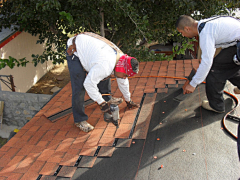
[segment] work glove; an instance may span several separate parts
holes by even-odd
[[[126,102],[128,109],[137,108],[139,107],[139,104],[134,103],[131,99],[130,101],[126,101]]]
[[[106,112],[110,114],[111,114],[110,107],[107,102],[104,102],[98,106],[100,106],[101,111],[105,113]]]

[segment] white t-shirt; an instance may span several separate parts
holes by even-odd
[[[90,98],[100,104],[105,101],[104,100],[97,86],[99,82],[113,73],[115,68],[116,60],[116,52],[109,45],[102,41],[98,39],[84,34],[81,34],[77,36],[75,41],[76,45],[77,52],[73,54],[80,58],[79,59],[83,67],[88,73],[84,82],[84,86]],[[125,79],[117,78],[117,81],[119,88],[123,95],[126,101],[130,101],[129,83],[128,78]],[[67,44],[68,46],[72,45],[73,37],[68,40]]]
[[[199,35],[200,47],[202,51],[201,60],[201,62],[197,71],[195,75],[190,83],[191,86],[195,87],[199,84],[203,82],[207,76],[213,63],[213,60],[216,48],[226,48],[232,46],[236,44],[236,40],[240,39],[240,21],[234,18],[230,17],[221,17],[213,20],[209,20],[213,18],[211,18],[198,21],[198,26],[203,22],[207,21],[204,27]],[[233,42],[231,43],[228,42]]]

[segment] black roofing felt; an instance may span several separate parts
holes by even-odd
[[[178,180],[187,179],[238,179],[240,176],[239,164],[237,150],[236,141],[227,135],[221,128],[221,121],[224,115],[205,110],[201,108],[201,102],[205,98],[205,86],[201,85],[192,94],[180,101],[175,98],[179,95],[180,89],[169,89],[168,93],[162,93],[158,94],[154,108],[147,138],[146,140],[133,140],[136,144],[131,144],[131,148],[117,148],[111,158],[97,158],[95,164],[92,169],[84,168],[78,168],[75,173],[72,179],[110,180],[127,180],[131,179],[144,180],[174,179]],[[233,100],[227,96],[225,96],[226,111],[228,111],[235,105]],[[238,124],[229,122],[231,127],[234,132]]]

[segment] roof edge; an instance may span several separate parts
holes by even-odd
[[[12,40],[16,37],[22,32],[18,31],[14,33],[6,38],[2,41],[0,43],[0,49]]]

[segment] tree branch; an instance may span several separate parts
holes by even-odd
[[[126,13],[126,10],[125,12],[124,7],[123,9],[119,3],[119,6],[128,16],[135,25],[136,27],[140,32],[146,40],[147,40],[147,39],[144,34],[142,30],[139,28],[137,24],[129,14],[130,13]],[[117,1],[116,1],[117,3],[119,2]]]

